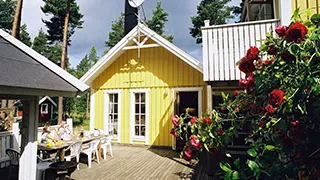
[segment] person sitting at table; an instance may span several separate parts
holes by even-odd
[[[50,130],[50,126],[46,126],[48,125],[44,126],[41,138],[41,142],[43,143],[47,141],[51,141],[56,142],[56,139],[54,138],[50,135],[51,131]]]
[[[70,138],[70,132],[71,132],[66,126],[66,125],[65,121],[62,121],[59,128],[58,129],[58,136],[60,140],[61,138],[61,140]]]

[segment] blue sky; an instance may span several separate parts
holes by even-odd
[[[102,56],[105,49],[104,43],[108,38],[108,34],[111,29],[111,22],[117,19],[122,11],[124,11],[124,0],[77,0],[82,14],[84,14],[84,23],[82,29],[78,29],[72,37],[72,44],[69,48],[69,56],[71,65],[75,67],[84,56],[84,55],[89,53],[91,47],[94,46],[97,48],[98,55]],[[202,61],[202,52],[201,45],[195,43],[195,39],[189,34],[189,29],[192,25],[190,17],[196,15],[196,6],[199,4],[200,0],[162,0],[162,6],[169,14],[165,30],[167,34],[172,34],[174,37],[174,44],[188,53],[200,61]],[[23,5],[22,23],[26,23],[28,27],[28,31],[33,39],[37,35],[40,28],[45,28],[40,18],[48,18],[42,12],[40,8],[43,4],[42,0],[26,0]],[[157,0],[145,0],[144,7],[147,19],[152,18],[152,11],[156,6]],[[232,0],[231,5],[240,5],[240,0]]]

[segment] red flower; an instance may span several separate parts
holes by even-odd
[[[234,94],[236,97],[239,93],[239,91],[238,90],[234,90]]]
[[[265,110],[271,115],[273,115],[275,112],[275,108],[271,107],[273,106],[269,104],[265,107]]]
[[[187,161],[191,161],[192,157],[193,157],[193,153],[192,149],[191,149],[188,147],[186,147],[183,158]]]
[[[269,104],[270,104],[274,107],[277,107],[278,106],[283,102],[284,98],[284,92],[282,90],[276,89],[271,92],[268,100]]]
[[[239,83],[239,87],[244,90],[246,89],[247,80],[245,79],[240,78]]]
[[[191,145],[196,149],[198,150],[201,149],[201,145],[199,140],[197,136],[193,135],[191,135],[190,140]]]
[[[276,33],[280,36],[278,37],[282,37],[286,35],[286,31],[287,27],[282,25],[280,25],[275,29]]]
[[[237,112],[239,112],[240,111],[239,107],[236,107],[235,110]]]
[[[222,129],[218,129],[217,132],[218,136],[219,136],[223,135],[224,131]]]
[[[170,130],[170,134],[171,134],[175,137],[179,136],[178,135],[177,132],[173,129]]]
[[[308,30],[306,26],[298,22],[295,22],[294,24],[289,27],[285,34],[285,37],[288,42],[297,42],[304,39],[306,34],[307,34]]]
[[[215,153],[215,155],[219,155],[220,153],[220,149],[216,147],[214,147],[210,149],[210,153],[211,152]]]
[[[309,86],[306,86],[305,91],[307,93],[310,91],[311,87],[312,86],[307,85]]]
[[[239,69],[243,72],[247,74],[253,72],[255,69],[255,65],[254,67],[253,61],[247,60],[246,58],[242,58],[240,63],[239,65]]]
[[[197,119],[194,115],[190,121],[191,124],[195,124],[197,121]]]
[[[271,60],[266,60],[262,63],[265,65],[270,65],[274,62]]]
[[[280,56],[281,56],[281,57],[284,61],[289,62],[293,61],[297,58],[288,51],[283,51],[285,52],[282,52]]]
[[[256,104],[254,103],[249,106],[251,116],[252,115],[256,113]]]
[[[251,46],[247,51],[245,58],[249,61],[254,62],[252,61],[257,60],[259,59],[258,55],[259,53],[259,49],[255,46]]]
[[[259,127],[264,128],[266,127],[266,122],[262,120],[262,122],[261,120],[258,124]]]
[[[205,123],[211,124],[212,122],[213,121],[209,118],[204,118],[203,117],[202,122]]]
[[[297,120],[293,121],[292,121],[289,123],[295,127],[298,127],[300,124],[301,123]]]
[[[270,55],[275,55],[279,52],[279,48],[278,48],[273,45],[272,45],[268,48],[267,53]]]
[[[179,118],[177,116],[176,114],[176,116],[172,118],[172,122],[174,125],[175,126],[179,126],[180,124]]]
[[[252,73],[247,77],[246,81],[247,79],[247,89],[251,91],[254,87],[255,85],[254,75]]]

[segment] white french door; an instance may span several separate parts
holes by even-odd
[[[121,113],[121,91],[115,90],[109,90],[105,91],[105,104],[104,123],[104,130],[107,134],[111,135],[113,139],[117,139],[119,143],[120,141],[120,135],[121,127],[120,129]]]
[[[130,144],[134,141],[145,141],[145,144],[148,144],[148,119],[149,95],[149,91],[145,89],[139,90],[131,90],[131,97],[130,108],[131,106],[130,112],[131,126],[130,131],[131,129]]]

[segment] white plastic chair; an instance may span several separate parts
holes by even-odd
[[[82,150],[81,153],[83,153],[87,155],[88,157],[88,167],[91,168],[92,154],[95,153],[96,155],[97,161],[99,165],[100,162],[99,161],[98,146],[100,142],[100,138],[99,140],[98,138],[90,142],[89,148]]]
[[[111,137],[109,136],[105,136],[101,138],[101,148],[103,151],[103,156],[105,161],[107,158],[107,149],[109,146],[109,149],[111,157],[113,157],[111,142]]]
[[[82,142],[76,142],[72,144],[66,149],[65,150],[65,151],[70,150],[70,155],[63,157],[67,160],[65,161],[71,161],[71,159],[75,157],[76,158],[76,162],[79,163],[80,155],[82,144]],[[78,163],[77,168],[79,171],[79,165]]]

